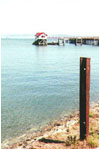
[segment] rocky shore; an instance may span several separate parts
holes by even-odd
[[[86,140],[82,141],[80,141],[79,136],[79,113],[78,111],[73,114],[69,116],[66,116],[66,115],[61,119],[52,123],[51,123],[40,130],[40,131],[29,134],[28,135],[26,134],[8,143],[2,143],[1,147],[3,148],[1,149],[92,149],[97,148],[99,145],[99,103],[92,103],[90,108],[89,117],[90,130],[89,131],[89,137],[86,142]]]

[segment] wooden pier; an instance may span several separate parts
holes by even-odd
[[[63,38],[59,38],[58,41],[58,45],[63,45],[64,47],[65,43],[65,39]]]
[[[65,45],[65,43],[69,43],[74,44],[77,46],[77,45],[81,45],[85,44],[86,45],[90,45],[99,46],[99,37],[93,37],[87,36],[89,37],[82,36],[84,37],[80,37],[76,36],[78,37],[48,37],[48,39],[56,39],[59,41],[55,43],[57,44],[53,44],[53,42],[51,45]],[[62,39],[62,44],[60,42]],[[51,44],[47,44],[49,45]]]
[[[65,39],[64,38],[60,38],[59,37],[58,42],[50,42],[46,44],[49,45],[60,45],[58,46],[63,45],[64,47],[65,43]]]
[[[89,45],[99,46],[99,37],[94,36],[94,37],[87,36],[89,37],[83,36],[79,37],[78,35],[77,37],[75,36],[73,37],[48,37],[48,39],[53,39],[51,40],[55,39],[54,40],[56,39],[56,42],[52,41],[54,42],[47,42],[47,39],[41,39],[37,40],[31,44],[36,45],[44,46],[51,45],[56,45],[60,46],[61,45],[65,46],[66,43],[75,44],[77,46],[78,45],[82,45],[80,46],[84,45],[82,44]]]
[[[81,46],[83,44],[88,45],[92,45],[99,46],[99,37],[77,37],[73,38],[69,38],[69,42],[75,44],[76,46],[80,44]]]

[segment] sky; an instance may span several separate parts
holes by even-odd
[[[6,34],[32,34],[38,32],[45,32],[48,34],[57,34],[76,35],[94,35],[98,36],[100,32],[100,27],[99,16],[100,12],[99,8],[100,4],[99,0],[0,0],[0,33],[1,35]]]

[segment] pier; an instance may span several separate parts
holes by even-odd
[[[52,41],[51,45],[65,45],[65,43],[69,43],[74,44],[77,46],[78,45],[82,45],[80,46],[84,45],[82,44],[89,45],[99,46],[99,37],[94,37],[96,36],[92,37],[88,36],[89,37],[82,36],[84,37],[80,37],[76,36],[78,37],[48,37],[48,39],[56,39],[59,41],[55,43],[57,44],[53,44],[53,43]],[[62,40],[62,44],[60,44],[60,40]],[[49,43],[48,45],[50,45]]]
[[[75,44],[76,46],[78,45],[82,46],[83,44],[88,45],[100,46],[99,45],[99,37],[95,36],[91,37],[91,36],[86,37],[88,36],[77,36],[71,37],[73,36],[69,37],[62,37],[64,36],[60,37],[48,37],[48,36],[47,34],[43,32],[38,32],[40,33],[36,33],[35,36],[35,41],[31,44],[36,45],[43,46],[52,45],[56,45],[60,46],[61,45],[65,46],[66,43]],[[48,42],[49,39],[56,40],[56,43],[55,41],[51,42]]]
[[[49,45],[60,45],[58,46],[63,45],[64,47],[65,43],[65,39],[63,38],[58,38],[58,42],[50,42],[46,44]]]

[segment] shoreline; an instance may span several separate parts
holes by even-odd
[[[46,125],[42,127],[40,127],[40,129],[36,131],[33,129],[30,130],[30,133],[26,133],[21,136],[18,137],[9,142],[5,141],[1,143],[1,148],[4,149],[24,149],[22,148],[29,149],[33,149],[31,148],[40,149],[67,149],[66,145],[65,143],[68,136],[76,136],[76,140],[79,140],[79,111],[74,111],[76,112],[69,115],[65,115],[59,119],[49,123]],[[90,113],[95,113],[97,114],[97,118],[96,118],[99,125],[99,102],[91,102],[90,105]],[[57,143],[58,140],[58,145]],[[54,147],[56,146],[57,148]],[[69,146],[68,147],[69,149]]]

